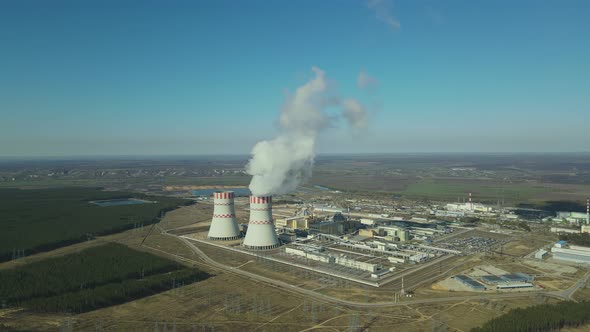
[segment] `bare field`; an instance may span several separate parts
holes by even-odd
[[[437,326],[446,326],[451,330],[466,330],[479,325],[491,318],[506,312],[511,308],[530,305],[530,300],[476,301],[464,301],[452,304],[416,305],[358,310],[307,299],[290,293],[282,292],[249,280],[222,273],[207,280],[136,301],[75,316],[61,315],[38,315],[24,314],[11,316],[11,324],[24,328],[48,331],[68,327],[76,331],[94,331],[98,329],[105,331],[155,330],[184,331],[202,330],[229,331],[302,331],[308,329],[329,329],[335,331],[346,331],[350,328],[369,329],[373,331],[389,331],[396,329],[407,331],[420,331],[429,330]]]
[[[512,241],[503,246],[502,252],[509,255],[520,257],[526,256],[542,246],[546,245],[555,239],[554,235],[545,235],[537,233],[522,232],[512,237],[516,241]]]
[[[209,204],[197,203],[189,206],[184,206],[172,211],[168,212],[159,224],[164,229],[173,229],[190,225],[196,223],[210,222],[213,209],[213,205]]]
[[[585,285],[585,286],[577,290],[574,294],[573,298],[578,301],[590,301],[590,279]]]

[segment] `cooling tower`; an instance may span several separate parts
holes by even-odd
[[[272,219],[272,196],[250,196],[250,217],[248,227],[245,238],[243,242],[243,246],[249,249],[263,250],[275,248],[279,246],[279,242],[277,237]]]
[[[214,192],[213,196],[214,198],[214,207],[213,216],[208,235],[208,238],[212,240],[234,240],[240,238],[241,234],[236,220],[234,206],[234,192],[230,191],[225,192]]]

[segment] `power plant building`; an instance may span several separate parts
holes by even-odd
[[[345,226],[343,222],[339,221],[334,222],[330,221],[325,221],[321,222],[315,223],[309,226],[309,230],[311,234],[318,233],[328,234],[335,235],[339,235],[343,234],[345,230]]]
[[[590,264],[590,247],[585,247],[565,244],[565,241],[559,241],[551,250],[554,259],[578,263]]]
[[[378,271],[381,267],[381,266],[382,265],[365,262],[360,261],[343,256],[339,256],[335,258],[335,263],[344,266],[351,268],[368,271],[373,273]]]
[[[257,250],[266,250],[275,248],[280,245],[273,222],[272,215],[272,196],[250,196],[250,217],[247,231],[242,245],[246,248]]]
[[[278,227],[282,227],[286,228],[293,229],[307,230],[309,227],[309,223],[310,219],[309,216],[292,216],[294,217],[281,218],[277,218],[275,221],[275,225]]]
[[[234,207],[234,198],[235,196],[233,191],[225,191],[213,192],[214,206],[213,216],[208,234],[208,239],[213,240],[222,240],[226,241],[231,240],[235,240],[241,237],[241,233],[236,219]]]

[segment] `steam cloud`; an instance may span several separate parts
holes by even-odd
[[[253,195],[259,196],[275,194],[283,194],[295,190],[297,186],[311,176],[315,155],[315,146],[317,137],[320,130],[329,126],[339,119],[344,119],[353,130],[364,130],[367,126],[367,121],[365,109],[357,100],[350,98],[344,99],[328,97],[326,92],[328,85],[326,79],[325,72],[318,68],[312,67],[315,77],[297,89],[293,95],[288,96],[281,110],[279,121],[281,132],[279,136],[271,140],[257,142],[252,151],[252,157],[246,167],[247,173],[253,176],[249,188]],[[331,106],[336,106],[340,108],[338,115],[328,114],[326,109]]]

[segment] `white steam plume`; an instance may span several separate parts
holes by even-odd
[[[261,196],[266,195],[287,193],[296,189],[298,185],[310,177],[315,155],[315,144],[317,136],[320,130],[339,118],[344,118],[354,130],[366,129],[367,123],[365,110],[359,102],[351,98],[343,100],[326,96],[327,84],[324,71],[313,66],[312,70],[315,74],[314,78],[297,89],[295,93],[287,98],[281,110],[279,121],[281,132],[279,136],[271,140],[258,142],[252,150],[252,157],[246,167],[247,173],[253,176],[249,188],[253,195]],[[336,116],[329,116],[326,112],[326,108],[335,105],[340,106],[342,112]]]

